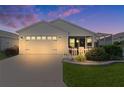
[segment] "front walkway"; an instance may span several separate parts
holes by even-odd
[[[3,86],[8,87],[27,87],[62,87],[66,85],[63,82],[63,78],[62,65],[61,61],[62,59],[61,55],[19,55],[14,57],[13,57],[3,60],[0,61],[0,86],[3,87]]]

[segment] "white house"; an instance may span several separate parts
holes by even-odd
[[[122,32],[120,33],[114,34],[113,37],[113,42],[117,42],[115,41],[119,42],[124,41],[124,32]]]
[[[8,32],[0,30],[0,51],[2,51],[6,49],[11,47],[18,46],[18,35],[13,33]]]
[[[59,19],[49,22],[42,21],[25,28],[18,31],[16,32],[19,33],[19,53],[22,54],[62,54],[69,53],[69,48],[77,48],[81,47],[85,48],[85,49],[94,47],[94,43],[96,42],[95,33],[83,28],[71,23],[61,19]]]
[[[97,37],[97,42],[98,46],[110,45],[113,44],[113,35],[112,34],[104,33],[96,33]]]

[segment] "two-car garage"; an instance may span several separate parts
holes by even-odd
[[[33,37],[34,37],[36,38],[33,40],[26,40],[25,46],[26,48],[25,47],[26,51],[26,54],[57,54],[57,39],[55,40],[51,39],[53,38],[50,39],[51,36],[48,37],[44,36],[44,40],[42,36],[41,40],[37,38],[41,36],[36,37],[34,35]],[[30,36],[26,37],[29,38],[29,37]]]
[[[68,44],[67,32],[61,31],[61,29],[56,28],[52,26],[45,22],[41,22],[39,23],[34,25],[27,28],[23,29],[19,31],[18,32],[20,37],[19,38],[19,53],[22,54],[63,54],[69,50],[67,50]]]

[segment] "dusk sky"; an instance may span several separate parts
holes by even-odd
[[[2,6],[1,4],[0,9],[0,29],[5,30],[12,32],[18,31],[17,30],[35,23],[39,21],[45,20],[48,21],[54,20],[58,18],[60,18],[69,21],[82,27],[90,30],[95,32],[108,33],[113,33],[124,32],[124,6],[83,6],[85,5],[79,6],[59,6],[61,5],[55,6],[47,6],[43,5],[39,6]]]

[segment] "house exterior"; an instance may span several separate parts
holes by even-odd
[[[85,48],[85,49],[94,47],[96,40],[96,34],[93,32],[83,28],[71,23],[61,19],[59,19],[49,22],[47,22],[43,21],[35,24],[31,26],[25,28],[18,31],[16,32],[19,33],[19,53],[22,54],[68,54],[69,52],[69,48],[78,48],[82,47]]]
[[[11,47],[18,46],[18,35],[13,33],[8,32],[0,30],[0,51],[2,51],[6,49]]]
[[[113,44],[115,42],[119,42],[121,45],[123,49],[123,57],[124,55],[124,32],[122,32],[120,33],[114,34],[113,37]]]
[[[96,33],[97,39],[97,46],[101,46],[114,44],[113,43],[113,35],[112,34],[104,33]]]
[[[114,34],[113,37],[113,42],[117,42],[115,41],[119,42],[124,41],[124,32],[122,32],[120,33]]]

